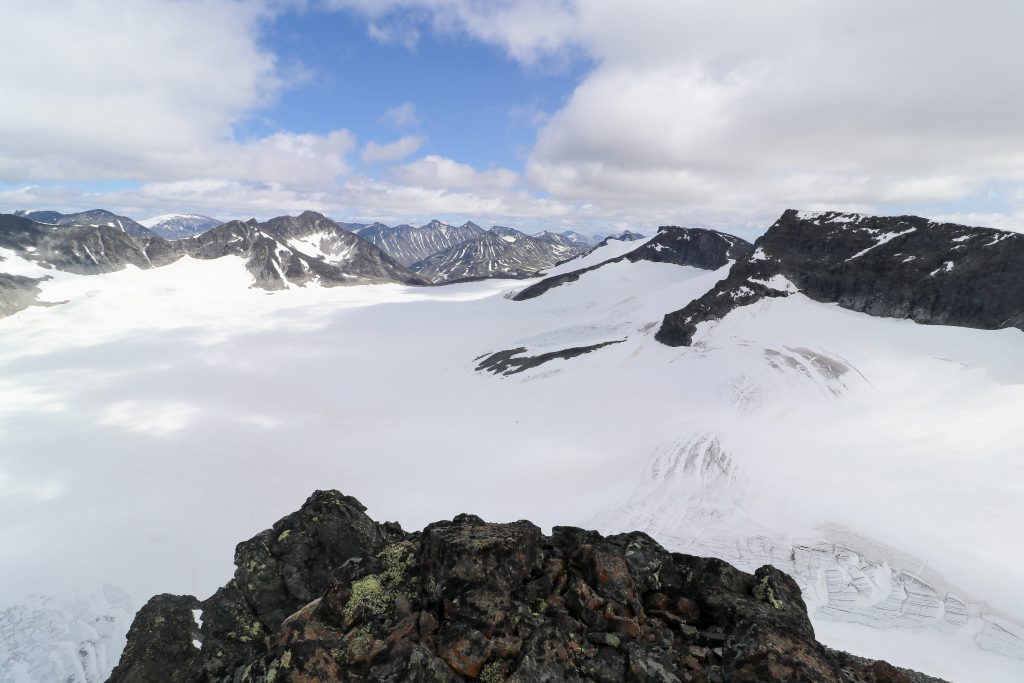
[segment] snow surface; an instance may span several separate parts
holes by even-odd
[[[891,233],[885,233],[878,236],[874,244],[849,257],[846,261],[851,261],[873,250],[874,249],[887,243],[898,237],[913,233],[917,228],[911,228],[903,231]]]
[[[1024,333],[920,325],[863,315],[794,295],[741,308],[718,323],[701,325],[693,348],[669,348],[652,340],[661,318],[711,288],[725,273],[647,262],[611,264],[526,302],[507,299],[523,282],[483,281],[429,289],[390,285],[292,289],[271,293],[255,289],[240,257],[210,261],[185,258],[162,269],[61,277],[42,283],[43,299],[69,304],[31,308],[0,320],[0,611],[0,680],[101,681],[117,659],[133,611],[156,592],[208,595],[231,576],[233,546],[299,507],[314,488],[337,488],[360,499],[376,519],[398,519],[407,530],[466,511],[494,521],[529,518],[546,528],[555,523],[595,527],[605,532],[641,528],[674,550],[716,554],[749,570],[770,560],[798,577],[822,641],[956,681],[1024,681],[1021,520],[1024,516]],[[504,378],[475,371],[474,357],[521,346],[534,353],[625,338],[627,342]],[[612,243],[550,272],[573,270],[613,258],[645,242]]]
[[[652,236],[633,241],[610,239],[607,244],[573,258],[545,271],[544,276],[554,276],[593,266],[618,257],[631,252],[650,241],[655,237]]]
[[[177,214],[173,213],[161,215],[139,221],[137,222],[147,228],[151,228],[166,222],[174,220],[208,220],[207,217],[194,214]]]

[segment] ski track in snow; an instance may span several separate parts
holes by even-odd
[[[1024,481],[1018,450],[1024,439],[1024,334],[1017,330],[988,332],[873,318],[795,296],[758,302],[702,329],[693,348],[671,349],[652,340],[660,318],[710,288],[724,273],[647,262],[610,264],[531,301],[513,302],[506,297],[529,282],[485,281],[433,289],[385,285],[339,288],[297,287],[271,294],[254,288],[240,258],[227,258],[85,277],[47,271],[42,299],[65,305],[32,308],[0,321],[0,516],[0,681],[45,680],[101,681],[116,662],[133,611],[156,592],[208,595],[231,576],[233,546],[298,507],[315,488],[337,488],[360,499],[374,518],[399,520],[407,530],[466,511],[497,521],[529,518],[542,526],[574,524],[611,532],[640,528],[673,550],[715,555],[750,570],[770,561],[799,580],[820,639],[830,645],[955,680],[1018,681],[1024,679],[1024,595],[1019,589]],[[626,338],[625,342],[509,377],[474,372],[474,357],[520,346],[541,352]],[[620,254],[614,242],[587,258],[603,261]]]

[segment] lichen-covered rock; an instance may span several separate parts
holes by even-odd
[[[670,553],[642,532],[607,537],[577,528],[556,527],[549,537],[528,521],[492,525],[470,514],[430,525],[422,533],[406,534],[394,525],[378,525],[366,517],[359,502],[335,492],[317,492],[301,510],[239,547],[236,578],[204,603],[203,650],[185,648],[196,631],[185,603],[164,604],[170,596],[155,598],[135,619],[117,681],[141,680],[123,672],[158,671],[162,660],[178,681],[282,682],[337,681],[404,683],[583,681],[656,683],[798,681],[829,683],[920,683],[931,680],[893,667],[831,651],[816,641],[797,584],[787,575],[767,565],[750,576],[721,561]],[[173,629],[154,619],[165,612],[174,614]]]
[[[139,610],[128,633],[128,642],[120,661],[108,680],[112,683],[190,683],[200,680],[199,649],[194,643],[200,634],[192,612],[199,607],[199,601],[195,597],[162,594],[153,597]]]

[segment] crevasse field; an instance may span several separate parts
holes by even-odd
[[[724,273],[647,262],[610,264],[528,302],[510,301],[523,281],[486,281],[433,288],[374,286],[258,291],[239,258],[225,258],[89,277],[60,274],[45,285],[43,298],[60,305],[30,308],[0,322],[0,680],[99,681],[114,667],[134,611],[155,592],[209,594],[231,576],[233,546],[299,506],[314,488],[336,488],[361,500],[375,519],[398,520],[407,530],[466,511],[494,521],[528,518],[544,527],[567,523],[612,532],[641,528],[672,550],[720,556],[749,571],[770,561],[798,579],[822,642],[955,681],[1024,681],[1024,545],[1020,544],[1024,505],[1024,333],[931,326],[870,317],[794,295],[743,308],[701,331],[693,348],[668,348],[652,339],[662,317],[711,287]],[[477,358],[521,346],[531,354],[624,339],[587,355],[504,377],[476,371]],[[553,272],[591,265],[639,245],[614,243]],[[38,268],[7,253],[5,272],[35,275]]]

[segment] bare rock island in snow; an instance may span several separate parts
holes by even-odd
[[[938,679],[831,650],[816,641],[799,588],[789,576],[768,565],[748,575],[723,561],[668,552],[643,532],[605,536],[575,527],[555,527],[549,537],[528,520],[494,525],[469,514],[429,525],[422,532],[406,533],[397,524],[373,522],[359,501],[335,491],[316,491],[300,509],[235,548],[235,576],[209,599],[163,594],[152,598],[138,613],[128,635],[128,645],[110,679],[113,683],[144,681],[488,681],[733,681],[738,682],[803,681],[847,683],[928,683]]]

